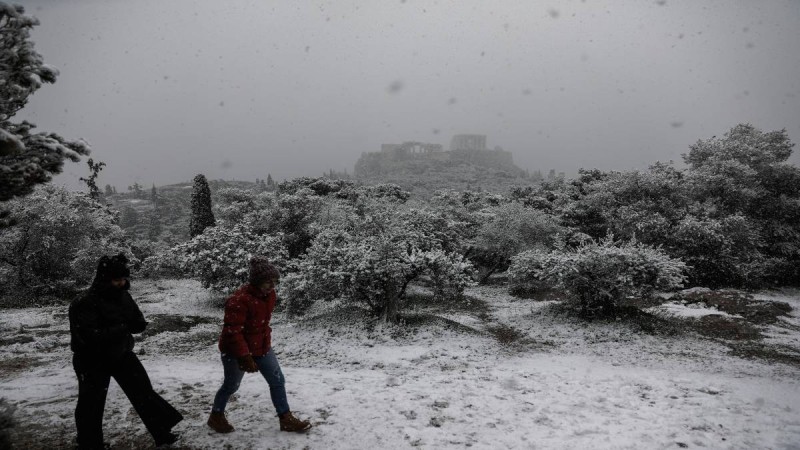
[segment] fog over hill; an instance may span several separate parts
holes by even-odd
[[[351,169],[362,153],[379,151],[382,144],[409,140],[448,146],[451,136],[464,133],[483,134],[514,155],[514,164],[530,172],[555,170],[573,176],[580,167],[607,170],[645,168],[656,161],[678,160],[696,140],[718,136],[739,123],[750,123],[763,130],[787,129],[792,140],[798,141],[800,109],[799,60],[795,49],[800,41],[800,3],[793,1],[562,1],[362,1],[269,3],[253,1],[81,1],[23,0],[24,6],[42,22],[31,35],[46,62],[61,70],[58,82],[39,90],[19,116],[71,139],[84,138],[93,145],[93,158],[107,163],[98,183],[160,185],[189,180],[199,172],[213,179],[256,180],[270,173],[279,180]],[[57,181],[78,189],[87,172],[85,164],[68,164]]]

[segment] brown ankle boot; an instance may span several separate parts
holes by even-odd
[[[301,420],[297,418],[290,412],[287,412],[279,416],[280,426],[280,431],[297,432],[303,432],[309,430],[312,426],[310,422],[306,420]]]
[[[218,433],[228,433],[234,431],[234,427],[228,422],[225,416],[224,412],[211,412],[210,416],[207,422],[208,426]]]

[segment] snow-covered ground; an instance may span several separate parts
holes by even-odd
[[[314,319],[290,320],[279,314],[273,320],[273,341],[286,376],[291,409],[316,423],[310,433],[297,435],[279,431],[265,381],[257,375],[246,375],[236,399],[229,404],[228,417],[238,430],[226,436],[213,433],[205,424],[211,401],[223,378],[215,342],[222,313],[195,281],[135,281],[132,292],[149,320],[166,314],[186,316],[186,331],[168,331],[146,337],[136,345],[154,384],[187,418],[175,429],[181,433],[181,448],[287,449],[520,448],[736,448],[800,449],[800,366],[730,356],[729,346],[691,334],[671,336],[645,334],[627,322],[583,322],[560,313],[554,301],[537,302],[509,297],[501,288],[484,287],[471,290],[468,295],[486,302],[486,309],[442,311],[437,320],[426,310],[418,310],[421,319],[405,326],[376,326],[355,323],[352,309],[336,304],[315,311]],[[19,426],[14,435],[20,447],[60,448],[74,443],[73,413],[78,387],[71,367],[65,307],[3,311],[0,336],[7,341],[0,348],[0,395],[16,403]],[[121,390],[112,382],[107,403],[104,427],[107,439],[118,448],[141,448],[152,443]],[[758,300],[778,299],[794,306],[786,327],[769,326],[766,341],[779,332],[781,344],[798,348],[800,292],[757,295]],[[511,344],[500,343],[490,331],[504,328],[518,334]]]

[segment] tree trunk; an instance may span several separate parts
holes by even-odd
[[[396,322],[399,316],[400,300],[394,281],[388,281],[386,288],[386,294],[382,317],[383,321],[387,323],[392,322]]]
[[[489,278],[497,269],[501,263],[502,261],[498,260],[490,267],[484,276],[483,275],[479,281],[480,286],[481,285],[485,285],[487,282]]]

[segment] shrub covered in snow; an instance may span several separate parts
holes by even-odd
[[[342,204],[342,208],[351,208],[350,214],[333,214],[328,217],[341,220],[329,220],[317,235],[307,253],[300,258],[282,284],[281,293],[287,299],[289,311],[298,313],[315,301],[340,298],[367,306],[374,313],[389,321],[397,319],[402,308],[406,288],[410,282],[425,277],[430,283],[435,295],[447,299],[459,299],[465,286],[471,285],[470,271],[472,265],[453,249],[458,247],[457,234],[448,229],[445,219],[432,211],[409,209],[399,213],[386,202],[372,200],[357,207]]]
[[[339,192],[354,187],[355,183],[353,181],[321,177],[317,178],[313,177],[301,177],[282,182],[278,184],[277,190],[279,194],[286,194],[290,195],[295,194],[302,190],[309,190],[313,195],[320,196],[325,196]]]
[[[145,271],[148,275],[173,274],[193,277],[199,279],[204,287],[225,293],[230,292],[246,282],[248,273],[248,261],[252,255],[265,255],[279,267],[284,266],[288,254],[283,245],[281,235],[260,235],[243,225],[237,224],[232,227],[220,226],[206,228],[203,233],[156,256],[145,260]]]
[[[584,315],[612,314],[619,300],[628,296],[644,296],[655,290],[669,290],[681,287],[685,280],[684,272],[686,268],[682,261],[671,258],[662,250],[635,242],[616,242],[610,236],[598,242],[585,243],[574,250],[559,249],[548,253],[540,250],[527,251],[513,257],[509,273],[512,290],[534,289],[549,286],[565,289],[571,294]]]
[[[700,285],[714,288],[734,285],[743,286],[760,284],[765,275],[761,269],[765,259],[760,251],[764,243],[754,223],[750,219],[738,214],[717,218],[700,218],[689,214],[674,226],[666,240],[670,253],[686,262],[688,279],[692,285]]]
[[[579,177],[575,182],[577,198],[564,208],[564,217],[567,224],[580,229],[598,240],[610,233],[622,239],[635,239],[653,245],[663,244],[662,240],[672,226],[687,214],[691,199],[682,173],[669,165],[655,164],[646,171],[608,172],[582,170]]]
[[[507,270],[511,257],[523,251],[537,249],[550,249],[554,247],[556,236],[564,230],[560,225],[558,219],[542,211],[529,207],[525,207],[522,203],[514,202],[488,208],[484,210],[484,219],[478,230],[468,254],[470,260],[481,269],[480,281],[485,282],[494,272]]]
[[[763,244],[757,251],[774,270],[769,273],[764,273],[761,281],[776,284],[796,283],[800,276],[800,168],[787,162],[792,153],[793,145],[786,130],[763,132],[749,124],[739,124],[721,137],[698,141],[683,158],[689,166],[687,181],[697,201],[709,206],[710,218],[722,220],[726,217],[740,215],[746,218],[754,232],[759,235]],[[751,270],[745,278],[747,284],[756,284],[758,273]],[[743,264],[752,265],[750,261],[744,260]],[[760,262],[753,269],[760,267]]]
[[[689,267],[689,282],[694,285],[754,287],[795,282],[800,276],[800,170],[787,162],[793,146],[785,131],[762,132],[751,125],[739,124],[722,137],[698,141],[683,158],[690,167],[683,171],[659,162],[646,171],[612,172],[582,170],[577,179],[571,181],[561,195],[548,196],[542,188],[516,193],[520,200],[541,202],[542,198],[551,200],[552,212],[562,218],[562,224],[579,230],[595,238],[611,234],[623,239],[633,239],[652,246],[661,246],[670,256],[684,260]]]
[[[220,221],[227,227],[239,226],[258,235],[280,235],[290,258],[296,258],[305,252],[312,240],[315,232],[312,228],[324,206],[325,199],[317,195],[309,188],[294,190],[289,193],[278,191],[277,193],[269,192],[258,193],[245,190],[232,188],[220,190],[219,215]]]
[[[87,285],[92,281],[99,256],[124,252],[135,266],[138,262],[131,251],[125,234],[116,224],[116,215],[110,210],[83,194],[70,192],[62,188],[46,185],[36,189],[29,197],[13,199],[6,204],[17,224],[0,232],[0,295],[8,296],[20,302],[45,296],[54,296],[67,300],[81,287]]]

